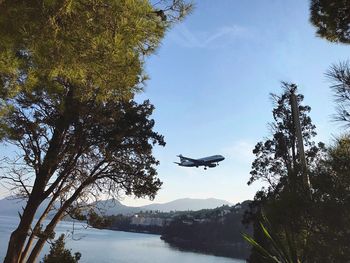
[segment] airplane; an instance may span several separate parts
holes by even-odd
[[[205,171],[208,168],[206,167],[212,168],[217,166],[218,164],[218,162],[223,161],[225,158],[221,155],[215,155],[198,159],[194,159],[186,157],[185,157],[180,154],[176,156],[180,158],[180,163],[176,162],[173,162],[180,166],[189,167],[195,167],[204,166]]]

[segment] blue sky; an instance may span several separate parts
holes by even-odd
[[[305,95],[305,102],[312,107],[311,115],[319,134],[318,139],[329,143],[341,128],[331,121],[331,116],[334,112],[334,105],[329,82],[324,74],[332,64],[347,59],[350,50],[349,46],[330,43],[315,36],[315,30],[309,22],[308,0],[281,0],[197,0],[192,14],[169,31],[156,54],[147,60],[146,70],[150,78],[143,94],[138,95],[137,100],[150,99],[156,108],[154,115],[157,131],[164,135],[167,143],[166,148],[155,148],[155,154],[161,163],[158,169],[159,177],[164,183],[154,202],[164,202],[183,197],[202,198],[214,197],[224,199],[234,203],[252,198],[261,185],[257,183],[252,186],[247,186],[251,162],[254,157],[251,152],[256,142],[269,135],[267,123],[272,120],[271,110],[272,104],[269,98],[269,92],[280,92],[280,81],[288,81],[298,84],[300,92]],[[181,153],[193,158],[222,153],[226,158],[218,167],[205,171],[200,168],[186,168],[175,166],[176,155]],[[126,198],[123,202],[129,205],[149,204],[149,200]],[[0,189],[0,194],[4,195],[4,191]]]

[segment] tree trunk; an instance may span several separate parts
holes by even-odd
[[[43,213],[40,217],[35,226],[29,238],[28,239],[25,247],[21,254],[18,262],[20,263],[24,263],[28,253],[31,247],[34,240],[35,235],[35,231],[39,228],[41,223],[47,216],[55,200],[57,199],[58,195],[59,194],[55,194],[51,200]]]
[[[32,251],[27,261],[27,263],[32,263],[36,262],[39,255],[44,245],[47,240],[47,236],[39,238]],[[48,233],[53,231],[57,224],[61,219],[63,215],[63,211],[59,216],[55,216],[54,219],[52,219],[48,226],[45,229],[45,233]]]
[[[37,195],[31,195],[28,200],[27,204],[24,210],[19,224],[16,230],[12,232],[9,242],[6,256],[3,263],[18,263],[25,242],[30,228],[36,212],[38,208],[42,201]]]
[[[42,164],[39,168],[39,172],[36,176],[32,191],[30,195],[19,224],[16,230],[11,234],[7,251],[5,258],[4,263],[18,263],[21,257],[25,242],[33,220],[36,212],[41,203],[44,199],[45,188],[47,183],[56,170],[60,159],[61,158],[60,153],[65,133],[69,126],[72,119],[72,113],[71,108],[73,104],[73,88],[70,88],[67,94],[64,102],[65,110],[57,121],[49,146]],[[48,196],[49,192],[45,194]]]
[[[55,228],[58,223],[62,218],[64,213],[69,207],[77,198],[88,184],[92,182],[92,179],[88,179],[84,182],[80,185],[80,186],[74,193],[61,207],[50,222],[46,227],[44,233],[47,234],[53,232]],[[35,245],[27,261],[27,263],[32,263],[36,262],[37,258],[39,255],[44,245],[48,238],[48,235],[43,235],[43,237],[40,237],[36,244]]]

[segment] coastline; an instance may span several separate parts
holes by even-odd
[[[153,235],[158,235],[160,239],[169,245],[170,247],[178,249],[181,251],[190,252],[194,252],[209,255],[245,260],[247,259],[250,253],[250,248],[248,244],[242,243],[232,243],[224,242],[215,244],[206,242],[196,242],[192,240],[188,240],[177,237],[171,237],[163,234],[162,229],[146,228],[145,227],[129,228],[103,227],[105,228],[94,228],[97,229],[102,229],[116,231],[120,231],[132,233],[148,234]]]
[[[189,251],[218,256],[245,260],[249,257],[250,249],[249,245],[241,243],[219,243],[215,244],[206,242],[195,242],[191,240],[188,240],[177,237],[170,237],[162,235],[160,238],[165,242],[169,244],[170,246],[175,247],[183,251]]]

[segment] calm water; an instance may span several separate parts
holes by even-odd
[[[85,229],[81,223],[74,223],[74,230],[73,239],[79,239],[76,241],[69,237],[66,241],[66,246],[74,252],[78,251],[82,253],[81,263],[87,263],[176,263],[243,263],[244,261],[189,252],[185,252],[172,248],[160,239],[160,235],[154,235],[105,230],[89,229]],[[0,262],[2,262],[7,248],[7,243],[11,232],[17,226],[18,218],[12,217],[0,216]],[[73,223],[69,222],[63,222],[57,228],[56,238],[61,233],[67,233],[67,231],[71,231],[73,227]],[[48,252],[48,246],[44,249],[43,253]]]

